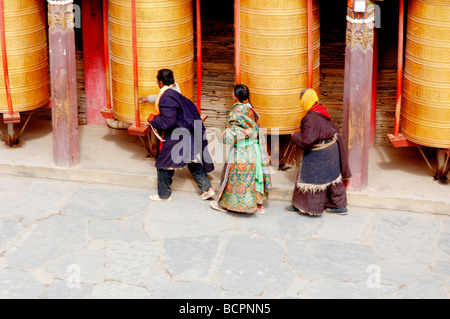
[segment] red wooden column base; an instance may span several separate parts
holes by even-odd
[[[18,112],[14,112],[13,114],[5,113],[3,113],[3,120],[4,124],[15,124],[20,123],[21,119],[20,117],[20,113]]]
[[[417,144],[412,142],[407,139],[400,133],[396,136],[393,134],[387,134],[387,136],[390,140],[393,146],[397,148],[402,147],[407,147],[420,146]]]
[[[113,110],[107,107],[105,107],[100,110],[101,115],[106,119],[114,119]]]
[[[138,127],[137,126],[133,124],[128,129],[129,134],[139,136],[145,136],[149,133],[150,129],[150,126],[144,125],[142,125]]]

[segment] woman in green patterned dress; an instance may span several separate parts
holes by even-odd
[[[267,199],[272,187],[269,168],[269,158],[267,153],[265,137],[260,132],[260,128],[257,122],[259,115],[253,108],[249,101],[249,90],[245,85],[239,84],[234,87],[233,98],[236,102],[227,119],[227,123],[224,129],[218,129],[218,138],[220,142],[232,145],[228,154],[226,162],[222,172],[222,180],[219,193],[218,201],[211,202],[211,207],[216,210],[228,212],[251,213],[264,214],[263,200]]]

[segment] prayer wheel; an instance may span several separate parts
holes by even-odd
[[[183,95],[192,100],[194,99],[194,60],[193,9],[191,0],[137,0],[136,5],[136,16],[139,77],[139,96],[145,96],[158,93],[159,89],[156,82],[157,70],[167,68],[172,70]],[[134,83],[133,64],[132,29],[132,9],[130,0],[109,0],[108,7],[111,64],[112,84],[113,112],[115,119],[130,123],[135,122]],[[140,121],[145,124],[149,114],[155,110],[154,104],[145,103],[139,105]]]
[[[438,148],[450,148],[450,0],[414,0],[409,3],[408,13],[403,92],[400,125],[402,133],[408,140],[421,145]]]
[[[24,1],[12,0],[4,0],[5,42],[12,107],[14,112],[18,112],[29,111],[43,106],[47,104],[49,100],[49,81],[48,60],[47,37],[47,22],[45,13],[46,3],[41,0],[28,0]],[[8,113],[8,105],[4,74],[3,64],[0,63],[0,113]]]
[[[240,9],[241,65],[241,82],[249,87],[251,102],[261,116],[259,122],[262,127],[277,130],[279,134],[289,134],[299,129],[300,123],[305,113],[299,106],[300,98],[300,92],[308,86],[308,21],[307,0],[241,0]],[[320,17],[318,2],[314,0],[313,13],[313,88],[318,90],[320,73]]]

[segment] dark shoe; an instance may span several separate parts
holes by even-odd
[[[292,205],[290,205],[285,207],[284,206],[284,211],[290,213],[299,213],[300,211],[300,210],[296,208]]]
[[[327,213],[339,215],[347,215],[348,213],[348,211],[346,207],[342,207],[344,208],[327,208],[325,209]]]

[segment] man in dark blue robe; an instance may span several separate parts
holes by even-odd
[[[172,178],[176,169],[180,169],[187,166],[202,192],[201,199],[208,199],[214,197],[214,191],[206,174],[214,170],[214,165],[210,154],[208,150],[208,142],[206,136],[206,130],[199,113],[194,103],[180,93],[171,88],[175,82],[172,71],[167,69],[163,69],[158,71],[157,81],[161,91],[160,95],[157,100],[157,110],[159,110],[159,115],[149,117],[149,122],[153,128],[159,131],[165,140],[156,160],[156,166],[158,173],[158,195],[150,196],[150,199],[157,201],[171,200],[171,190]]]

